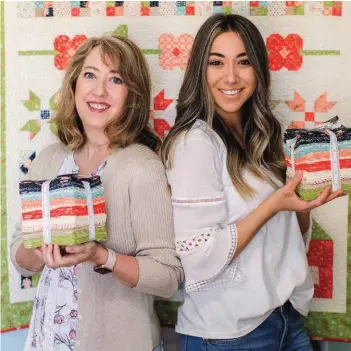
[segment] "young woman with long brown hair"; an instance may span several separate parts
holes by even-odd
[[[209,18],[200,28],[195,39],[179,95],[176,120],[163,145],[162,156],[167,168],[168,181],[172,191],[177,251],[181,259],[185,274],[185,302],[179,309],[176,331],[181,334],[181,351],[251,350],[267,351],[290,350],[312,350],[300,316],[308,313],[309,303],[313,295],[313,285],[306,257],[306,249],[302,235],[310,233],[309,211],[343,194],[339,191],[331,194],[328,187],[315,201],[305,202],[298,198],[294,190],[301,180],[299,173],[286,186],[281,126],[269,107],[270,76],[266,49],[263,38],[253,23],[241,16],[217,14]]]

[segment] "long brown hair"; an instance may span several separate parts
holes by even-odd
[[[238,15],[215,14],[206,20],[199,30],[195,38],[179,95],[177,107],[177,114],[174,126],[165,139],[162,149],[162,158],[165,164],[168,160],[168,166],[172,168],[172,154],[174,146],[179,136],[190,130],[197,119],[203,120],[218,133],[225,144],[227,149],[227,168],[233,183],[241,195],[245,197],[252,195],[254,191],[245,181],[242,174],[243,168],[247,169],[258,178],[266,180],[276,188],[277,184],[272,174],[276,176],[279,180],[284,181],[285,173],[285,168],[283,152],[282,129],[280,124],[273,114],[269,106],[270,77],[267,54],[264,40],[255,25],[247,19]],[[207,84],[207,68],[210,51],[214,41],[221,33],[234,32],[238,34],[243,41],[248,58],[254,70],[257,81],[257,87],[252,97],[244,105],[242,110],[243,146],[238,142],[222,119],[215,111],[215,105]]]
[[[147,62],[140,49],[131,40],[117,36],[105,36],[91,38],[81,45],[73,57],[68,67],[61,87],[57,109],[53,121],[57,129],[59,140],[73,150],[81,148],[86,143],[86,137],[82,123],[76,109],[74,96],[77,80],[82,69],[85,59],[95,47],[99,47],[101,51],[101,56],[104,63],[108,60],[117,68],[128,89],[125,112],[122,116],[110,122],[106,127],[105,132],[110,141],[110,147],[125,147],[134,143],[141,143],[156,151],[160,148],[160,140],[149,124],[151,95],[151,80]]]

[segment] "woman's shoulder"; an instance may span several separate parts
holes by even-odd
[[[39,157],[43,159],[52,159],[56,156],[65,156],[69,154],[69,150],[68,149],[63,143],[59,142],[58,143],[54,143],[47,146],[42,149],[38,156]]]
[[[129,146],[122,149],[116,150],[118,151],[114,153],[114,157],[121,159],[126,160],[132,163],[138,164],[139,163],[144,163],[150,160],[160,160],[160,158],[157,154],[157,153],[150,149],[150,148],[146,146],[141,144],[135,143],[136,144],[129,145]]]
[[[145,145],[139,144],[133,144],[125,148],[116,150],[109,158],[108,163],[110,169],[118,170],[123,170],[123,174],[127,176],[133,177],[138,174],[141,174],[147,170],[151,169],[155,172],[164,172],[164,167],[158,154]]]
[[[201,120],[196,120],[191,129],[184,133],[180,136],[177,144],[179,145],[185,143],[188,145],[192,143],[199,143],[209,144],[219,151],[225,148],[223,142],[219,136],[205,121]]]
[[[68,154],[69,152],[67,148],[64,144],[60,143],[55,143],[44,147],[36,157],[33,163],[30,168],[27,179],[37,180],[38,179],[51,179],[55,177],[64,159]]]

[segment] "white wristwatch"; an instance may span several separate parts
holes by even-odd
[[[116,258],[117,260],[116,254],[114,251],[108,248],[106,248],[108,252],[108,258],[106,263],[101,265],[98,265],[94,267],[94,271],[101,274],[104,274],[112,272],[116,264]]]

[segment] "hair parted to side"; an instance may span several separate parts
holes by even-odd
[[[254,24],[243,16],[234,15],[215,14],[208,18],[200,28],[195,38],[179,95],[177,107],[177,113],[175,123],[165,139],[162,148],[162,158],[164,163],[168,162],[168,167],[172,167],[172,156],[175,144],[179,136],[189,131],[197,119],[203,120],[220,135],[227,148],[227,168],[233,183],[241,196],[248,197],[254,194],[254,190],[245,182],[242,172],[245,168],[257,177],[265,180],[275,187],[278,187],[271,174],[284,182],[285,178],[285,168],[282,137],[282,127],[271,111],[269,104],[270,78],[267,53],[264,41],[260,33]],[[207,68],[210,51],[214,41],[221,33],[234,32],[238,34],[243,41],[248,58],[255,72],[257,82],[257,86],[253,95],[244,105],[242,109],[243,147],[238,142],[224,122],[215,111],[215,105],[207,83]]]
[[[60,91],[55,115],[53,122],[57,129],[59,140],[71,150],[79,149],[86,143],[86,137],[81,120],[75,106],[75,95],[76,83],[86,58],[94,48],[99,47],[101,51],[101,57],[104,63],[111,62],[119,72],[128,89],[125,111],[123,115],[111,121],[106,127],[105,132],[110,142],[110,147],[125,147],[134,143],[144,144],[156,152],[162,143],[149,124],[151,95],[151,80],[147,61],[139,48],[130,40],[123,37],[107,36],[89,38],[86,42],[81,45],[71,60],[66,72]]]

